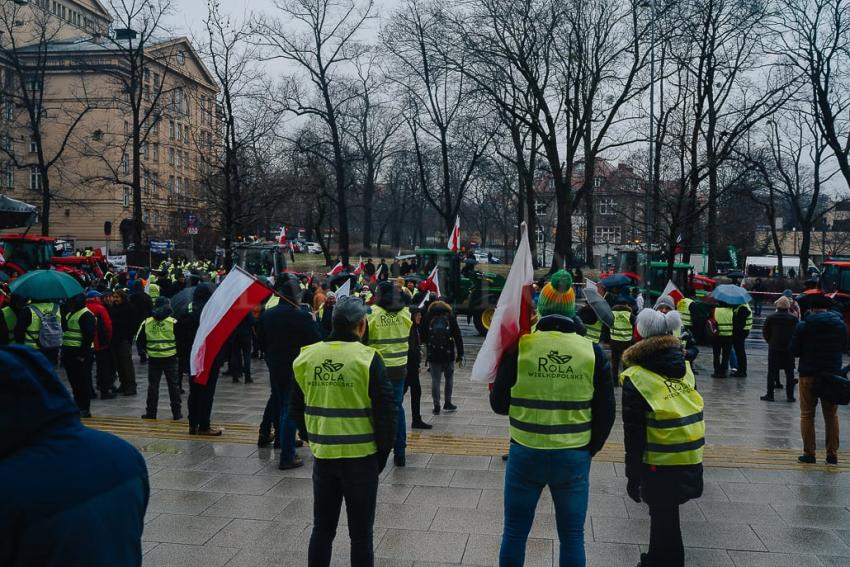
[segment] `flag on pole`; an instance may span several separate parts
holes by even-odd
[[[673,280],[669,280],[661,295],[662,297],[666,295],[671,297],[676,305],[684,298],[684,295],[679,289],[672,281]]]
[[[460,248],[460,219],[459,214],[456,218],[455,224],[450,234],[449,235],[447,248],[453,252],[458,252]]]
[[[418,309],[423,309],[428,300],[430,296],[430,292],[425,292],[422,300],[418,306]]]
[[[237,266],[227,275],[213,293],[201,313],[199,327],[193,343],[190,358],[190,372],[197,384],[206,385],[215,358],[226,341],[245,316],[272,294],[272,290],[260,282],[253,276]]]
[[[340,260],[327,274],[327,276],[333,276],[343,272],[344,270],[344,266]]]
[[[346,297],[351,295],[351,279],[347,278],[345,282],[338,288],[335,294],[337,298]]]
[[[383,264],[381,264],[376,271],[371,277],[370,279],[370,283],[376,283],[378,280],[383,269]]]
[[[282,226],[279,234],[277,239],[279,244],[283,245],[287,243],[286,230],[285,224],[284,226]]]
[[[435,266],[432,270],[428,277],[424,280],[420,286],[420,289],[430,292],[434,292],[438,297],[442,295],[441,293],[439,281],[439,267]]]
[[[358,265],[356,269],[354,270],[353,274],[359,276],[362,274],[364,269],[365,269],[365,265],[362,260],[361,256],[358,261]]]
[[[521,240],[494,314],[490,328],[473,366],[471,380],[477,382],[492,383],[495,379],[500,362],[504,353],[515,348],[520,337],[530,332],[534,305],[531,295],[534,278],[534,271],[526,224],[521,224]]]

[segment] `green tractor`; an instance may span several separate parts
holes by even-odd
[[[418,249],[415,251],[419,268],[416,279],[422,281],[428,276],[435,266],[439,266],[439,278],[442,295],[449,301],[456,313],[465,315],[471,319],[480,335],[486,335],[491,323],[500,294],[505,284],[505,278],[497,274],[479,271],[475,269],[474,259],[465,259],[447,249]]]
[[[255,242],[239,242],[232,245],[232,253],[233,263],[254,275],[267,277],[271,274],[276,275],[286,270],[287,266],[285,253],[279,244],[267,241],[259,241]]]

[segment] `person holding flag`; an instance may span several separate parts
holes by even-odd
[[[490,396],[491,407],[497,414],[510,416],[511,440],[504,485],[504,527],[500,551],[500,566],[519,566],[524,564],[526,544],[541,493],[548,484],[553,499],[560,542],[560,565],[585,565],[584,528],[588,503],[591,458],[604,446],[615,420],[615,400],[610,366],[602,347],[581,336],[583,325],[576,315],[571,273],[560,269],[542,289],[538,304],[539,321],[534,332],[521,336],[514,352],[504,352]]]

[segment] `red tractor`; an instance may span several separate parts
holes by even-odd
[[[56,256],[57,239],[48,236],[14,235],[4,235],[0,237],[0,242],[5,262],[0,268],[10,276],[18,276],[35,269],[55,269],[69,274],[76,278],[83,286],[88,285],[103,277],[106,266],[106,260],[98,250],[93,256]]]

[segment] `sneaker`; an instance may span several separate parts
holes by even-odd
[[[300,458],[296,457],[292,462],[286,463],[280,463],[278,467],[280,471],[281,470],[288,470],[297,468],[302,467],[304,463]]]
[[[448,402],[444,404],[443,409],[447,412],[453,412],[457,410],[457,406],[456,406]]]
[[[418,429],[429,430],[433,428],[433,426],[421,420],[416,420],[412,422],[411,427],[414,429]]]
[[[405,467],[406,465],[406,459],[404,455],[400,455],[396,454],[394,456],[394,463],[396,467]]]
[[[223,432],[222,428],[210,427],[206,429],[198,429],[197,435],[204,436],[221,436]]]
[[[826,460],[826,464],[832,465],[836,465],[838,464],[837,455],[827,455]]]
[[[274,442],[275,437],[273,433],[264,434],[260,433],[258,437],[257,445],[259,448],[263,448],[267,447]]]
[[[142,419],[147,419],[152,420],[156,419],[156,415],[146,413],[141,416]]]
[[[814,456],[806,455],[802,455],[798,457],[798,462],[805,464],[815,464],[816,462],[816,457]]]
[[[773,395],[771,394],[763,396],[762,397],[761,395],[760,400],[765,401],[775,401],[775,399]]]
[[[441,411],[439,406],[434,406],[433,410],[433,414],[436,415],[440,415],[440,411]]]

